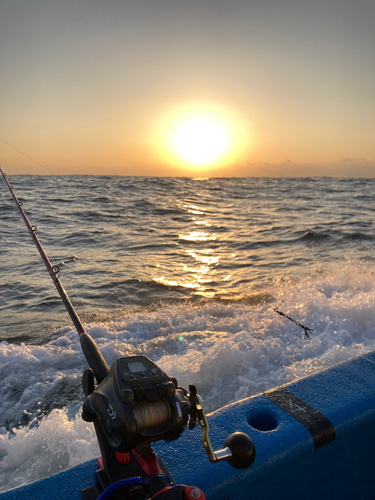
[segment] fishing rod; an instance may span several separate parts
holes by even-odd
[[[18,208],[25,223],[51,278],[74,325],[79,335],[82,349],[90,367],[94,369],[95,377],[99,384],[107,376],[109,369],[107,364],[93,339],[85,330],[62,284],[60,280],[60,269],[58,265],[53,266],[50,261],[37,235],[37,227],[31,224],[23,208],[23,203],[17,197],[12,186],[9,182],[6,175],[0,167],[0,171]]]
[[[250,437],[241,432],[234,432],[227,437],[223,449],[214,452],[209,435],[209,425],[202,401],[194,385],[189,385],[189,391],[179,386],[176,378],[168,376],[162,369],[146,356],[125,356],[118,359],[109,368],[96,343],[85,330],[60,280],[60,268],[52,265],[36,234],[36,226],[31,225],[23,208],[23,204],[17,197],[4,172],[0,169],[1,173],[17,206],[55,286],[79,334],[82,349],[90,368],[85,370],[82,377],[82,385],[85,398],[82,409],[82,418],[88,422],[93,422],[101,453],[98,463],[99,468],[95,473],[95,483],[81,492],[82,500],[104,500],[117,499],[120,492],[122,500],[147,500],[155,497],[159,500],[205,500],[203,492],[195,486],[176,485],[171,474],[161,459],[157,457],[150,444],[155,442],[176,440],[187,426],[192,430],[198,421],[202,431],[202,443],[210,462],[215,463],[225,460],[234,468],[245,469],[251,466],[255,459],[255,447]]]

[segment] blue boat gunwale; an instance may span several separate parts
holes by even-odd
[[[375,437],[375,350],[338,364],[314,374],[282,386],[297,397],[329,419],[335,430],[335,440],[314,451],[314,440],[308,429],[262,394],[250,397],[223,407],[209,415],[210,435],[214,449],[221,449],[228,434],[237,431],[245,432],[252,438],[256,451],[255,463],[248,470],[235,470],[226,463],[210,464],[203,448],[200,429],[185,430],[177,441],[154,443],[154,449],[170,470],[178,483],[198,486],[203,490],[208,500],[233,500],[248,498],[253,500],[273,498],[299,498],[303,493],[304,499],[315,498],[317,494],[322,498],[331,498],[333,485],[341,496],[336,498],[354,498],[359,487],[363,498],[375,498],[375,486],[371,484],[371,471],[375,466],[375,457],[366,456],[361,450],[368,450],[370,437]],[[50,500],[56,492],[63,499],[80,499],[80,490],[93,483],[97,463],[94,459],[50,477],[0,494],[0,500],[23,500],[27,499]],[[318,474],[325,477],[329,468],[331,479],[326,479],[326,484],[309,484],[309,491],[300,490],[309,480],[309,476],[304,476],[305,470],[313,471],[312,476]],[[265,430],[256,429],[249,424],[258,413],[269,417],[274,426]],[[303,482],[289,479],[297,474],[292,471],[298,471],[298,477],[304,477]],[[370,481],[358,479],[364,475]],[[280,493],[284,488],[288,495]]]

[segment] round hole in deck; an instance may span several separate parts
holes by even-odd
[[[278,421],[275,415],[268,411],[262,410],[251,414],[248,420],[249,425],[255,429],[264,432],[271,431],[277,428],[278,424]]]

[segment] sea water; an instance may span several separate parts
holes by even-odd
[[[195,383],[209,413],[224,405],[300,378],[375,348],[375,228],[374,179],[308,178],[304,179],[228,178],[213,179],[92,176],[9,176],[10,181],[53,264],[60,267],[60,278],[88,332],[95,339],[109,365],[118,357],[127,354],[146,354],[185,388]],[[41,478],[100,455],[92,425],[81,420],[82,393],[81,376],[87,365],[80,349],[79,339],[4,182],[0,183],[0,491]],[[299,326],[273,311],[274,307],[313,330],[310,341]]]

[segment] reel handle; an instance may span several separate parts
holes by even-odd
[[[225,460],[233,467],[237,469],[245,469],[251,466],[255,459],[255,447],[250,437],[244,433],[240,432],[236,432],[229,435],[224,444],[225,448],[216,452],[213,450],[209,436],[209,424],[203,406],[203,402],[194,385],[189,385],[190,394],[188,396],[191,403],[191,409],[190,413],[191,417],[189,424],[190,429],[194,428],[196,419],[198,420],[202,430],[202,442],[210,462],[215,463]]]
[[[240,432],[235,432],[228,436],[225,442],[225,450],[229,449],[231,454],[229,457],[225,457],[228,463],[233,467],[237,469],[246,469],[252,465],[255,459],[256,453],[254,444],[250,437],[244,433]]]
[[[250,437],[244,433],[240,432],[235,432],[228,436],[224,445],[226,447],[213,453],[215,459],[211,461],[216,463],[225,460],[233,467],[237,469],[245,469],[251,466],[255,459],[255,447]]]

